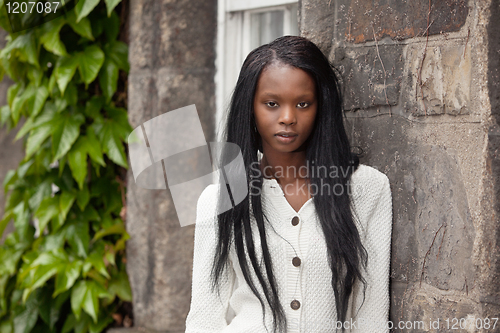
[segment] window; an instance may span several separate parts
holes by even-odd
[[[242,64],[245,58],[251,50],[284,35],[298,35],[298,6],[297,1],[285,0],[218,0],[218,28],[216,68],[217,72],[215,80],[216,84],[216,128],[219,141],[224,120],[224,116]]]

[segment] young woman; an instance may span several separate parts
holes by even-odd
[[[313,43],[303,37],[285,36],[252,51],[243,64],[231,102],[225,135],[227,142],[235,143],[240,147],[247,174],[248,192],[247,198],[228,211],[218,210],[224,183],[207,187],[198,201],[194,254],[191,307],[186,322],[186,332],[388,332],[390,246],[392,219],[392,200],[388,178],[376,169],[359,163],[358,156],[352,153],[343,124],[342,104],[336,77],[327,59]]]

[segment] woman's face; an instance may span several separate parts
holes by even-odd
[[[303,70],[283,64],[272,64],[263,71],[259,78],[254,99],[254,113],[257,129],[261,137],[264,154],[283,153],[292,152],[304,149],[303,145],[306,141],[313,129],[317,110],[317,99],[315,85],[313,78]]]

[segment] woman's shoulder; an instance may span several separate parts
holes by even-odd
[[[390,187],[389,178],[385,174],[373,167],[364,164],[360,164],[351,177],[351,192],[354,201],[361,201],[366,204],[371,203],[376,203],[381,195],[386,191],[390,192]]]
[[[351,178],[351,184],[366,184],[374,186],[381,186],[389,182],[389,178],[385,174],[373,167],[363,164],[359,164],[358,167],[352,175]]]
[[[206,187],[202,192],[198,199],[197,203],[196,214],[196,224],[204,223],[208,223],[212,224],[213,218],[217,216],[217,203],[219,195],[220,184],[211,184]]]

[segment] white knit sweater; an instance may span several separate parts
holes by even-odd
[[[273,264],[273,270],[278,286],[280,300],[286,312],[288,332],[333,332],[342,325],[337,322],[333,289],[331,285],[331,272],[327,259],[327,251],[323,233],[317,217],[313,201],[309,199],[297,213],[288,203],[279,184],[273,179],[264,179],[262,194],[263,211],[273,226],[266,226],[268,243]],[[227,332],[235,333],[242,332],[255,333],[266,332],[261,305],[248,286],[240,269],[233,246],[230,253],[230,265],[222,277],[219,295],[211,290],[210,273],[212,268],[216,241],[215,216],[216,201],[218,197],[218,186],[212,185],[205,189],[198,202],[195,232],[191,308],[186,320],[186,333]],[[392,200],[389,181],[386,175],[369,166],[361,164],[351,178],[353,208],[361,239],[368,253],[367,270],[363,272],[368,283],[363,304],[363,284],[357,283],[353,291],[347,315],[348,321],[343,324],[347,332],[368,333],[388,332],[387,326],[389,306],[389,275],[392,220]],[[266,308],[265,320],[268,331],[272,332],[272,313],[264,297]],[[262,257],[258,230],[254,227],[254,237],[257,259]],[[260,285],[251,268],[254,283],[262,294]],[[293,226],[291,222],[297,216],[300,222]]]

